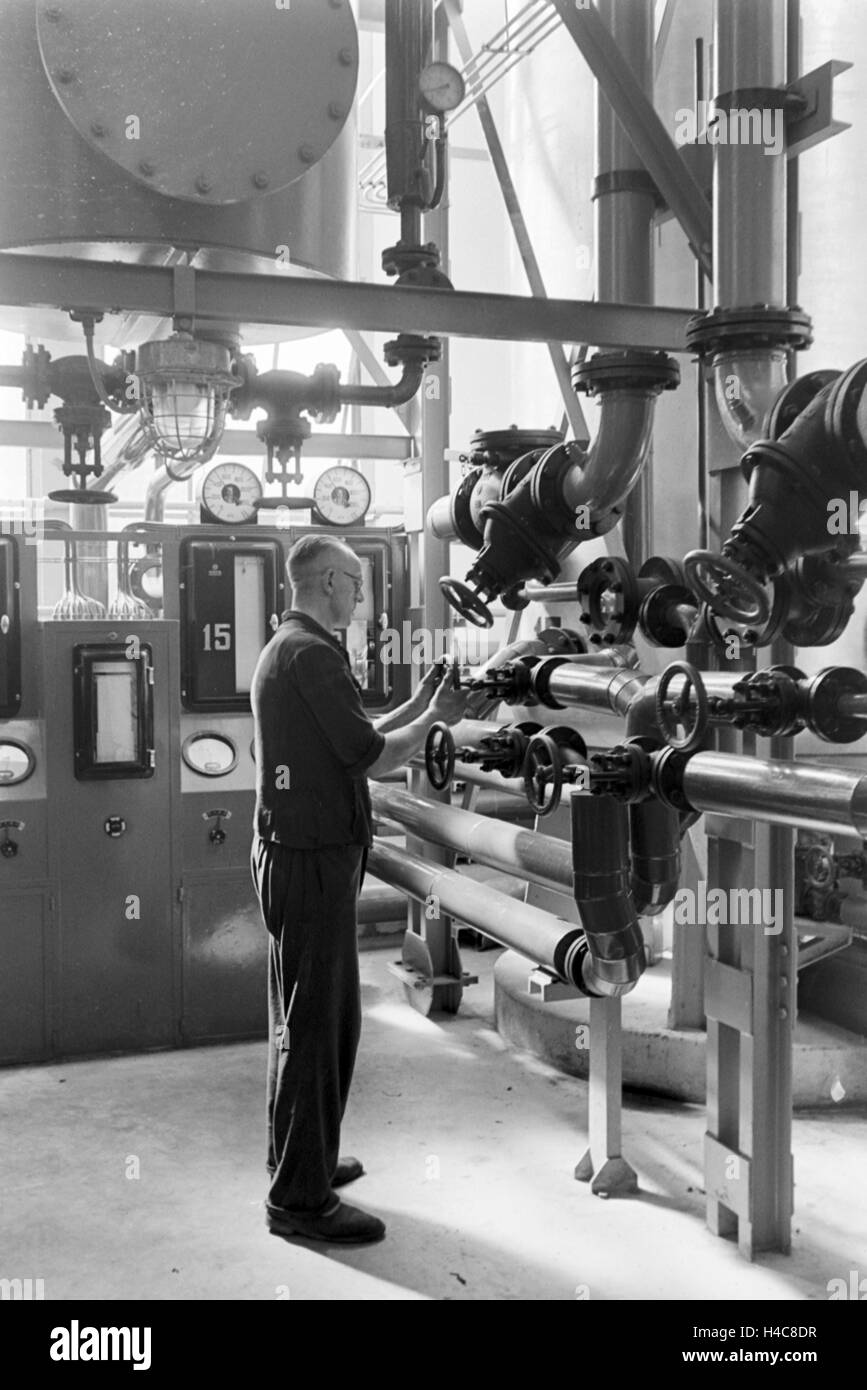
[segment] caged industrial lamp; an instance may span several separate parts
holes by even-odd
[[[232,370],[233,345],[196,336],[187,331],[179,331],[166,340],[145,343],[136,350],[136,365],[142,426],[154,451],[167,460],[182,463],[203,463],[210,459],[217,449],[223,432],[230,392],[241,383]]]

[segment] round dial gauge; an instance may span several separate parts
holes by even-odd
[[[263,487],[257,475],[242,463],[226,462],[216,465],[207,475],[202,483],[201,506],[211,520],[226,524],[236,524],[250,522],[256,515],[256,504],[263,494]]]
[[[317,508],[324,520],[334,525],[351,525],[362,519],[370,506],[371,492],[366,478],[357,470],[344,466],[335,466],[324,471],[314,485],[313,495]]]
[[[448,62],[434,62],[425,67],[419,77],[419,91],[426,104],[433,109],[440,112],[447,112],[453,110],[463,101],[465,94],[465,84],[461,73]]]

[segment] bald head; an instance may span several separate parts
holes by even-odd
[[[298,540],[290,550],[286,566],[288,577],[294,593],[299,596],[309,594],[316,589],[318,576],[332,568],[348,567],[349,560],[357,568],[357,556],[347,544],[337,539],[319,535],[309,535]]]

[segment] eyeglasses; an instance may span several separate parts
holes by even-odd
[[[356,598],[360,598],[363,592],[363,578],[359,578],[351,573],[343,570],[342,573],[351,579],[354,585]]]

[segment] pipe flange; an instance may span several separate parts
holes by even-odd
[[[500,602],[510,611],[522,611],[529,606],[530,600],[522,596],[522,581],[504,590],[500,595]]]
[[[481,467],[473,467],[461,479],[453,493],[450,505],[451,520],[458,538],[472,550],[478,551],[484,543],[484,537],[475,524],[472,518],[471,503],[472,496],[483,471]]]
[[[618,389],[649,389],[657,392],[676,388],[680,381],[680,370],[676,360],[664,352],[634,350],[598,353],[589,361],[577,365],[572,369],[571,378],[573,389],[591,396]]]
[[[545,451],[563,442],[564,437],[561,431],[552,428],[537,430],[511,426],[507,429],[493,430],[477,430],[470,439],[469,456],[472,465],[485,465],[496,469],[505,468],[531,451]]]
[[[829,433],[844,453],[853,469],[852,483],[862,495],[866,490],[863,477],[864,466],[867,461],[867,427],[863,423],[863,398],[867,382],[867,358],[856,364],[842,375],[832,390],[826,408]]]
[[[842,374],[839,370],[826,369],[805,374],[787,385],[778,395],[765,422],[765,433],[770,440],[777,440],[788,429],[818,394]]]
[[[550,530],[565,534],[572,534],[575,526],[575,514],[564,498],[564,484],[567,478],[574,470],[574,462],[568,446],[556,446],[545,453],[531,472],[529,478],[530,500]]]
[[[651,556],[643,563],[638,571],[638,581],[651,579],[657,580],[662,584],[685,585],[685,576],[682,562],[669,557],[661,556]]]
[[[432,362],[440,361],[442,354],[442,343],[439,337],[402,333],[396,339],[386,342],[383,347],[383,358],[389,367],[412,365],[423,367]]]
[[[864,737],[867,732],[867,718],[855,715],[848,715],[840,712],[840,700],[846,695],[867,695],[867,674],[849,667],[829,667],[821,671],[810,680],[806,688],[806,704],[809,727],[823,741],[834,743],[853,743]]]
[[[585,977],[585,972],[592,977],[594,969],[594,964],[586,936],[582,932],[572,939],[566,950],[560,975],[568,981],[584,996],[590,998],[606,998],[607,996],[589,985]]]
[[[619,556],[600,557],[585,568],[578,579],[577,596],[581,609],[581,620],[591,631],[589,641],[595,646],[622,644],[629,641],[634,631],[638,615],[639,599],[638,585],[631,565]]]
[[[661,584],[645,596],[639,608],[638,624],[645,638],[653,645],[668,649],[675,649],[684,646],[689,637],[692,626],[676,609],[689,606],[698,616],[698,609],[693,591],[684,585],[668,583]]]
[[[534,697],[537,702],[551,709],[563,709],[568,708],[552,697],[549,688],[550,677],[554,670],[565,664],[570,664],[567,656],[551,656],[540,660],[531,669],[531,689]]]
[[[799,306],[786,307],[758,304],[734,308],[716,308],[712,311],[693,315],[688,322],[686,332],[687,346],[703,360],[710,359],[722,350],[780,346],[795,350],[806,348],[812,343],[812,320]]]
[[[679,812],[694,812],[698,809],[690,805],[684,789],[684,774],[692,756],[670,747],[666,747],[650,755],[650,781],[651,791],[663,804]]]

